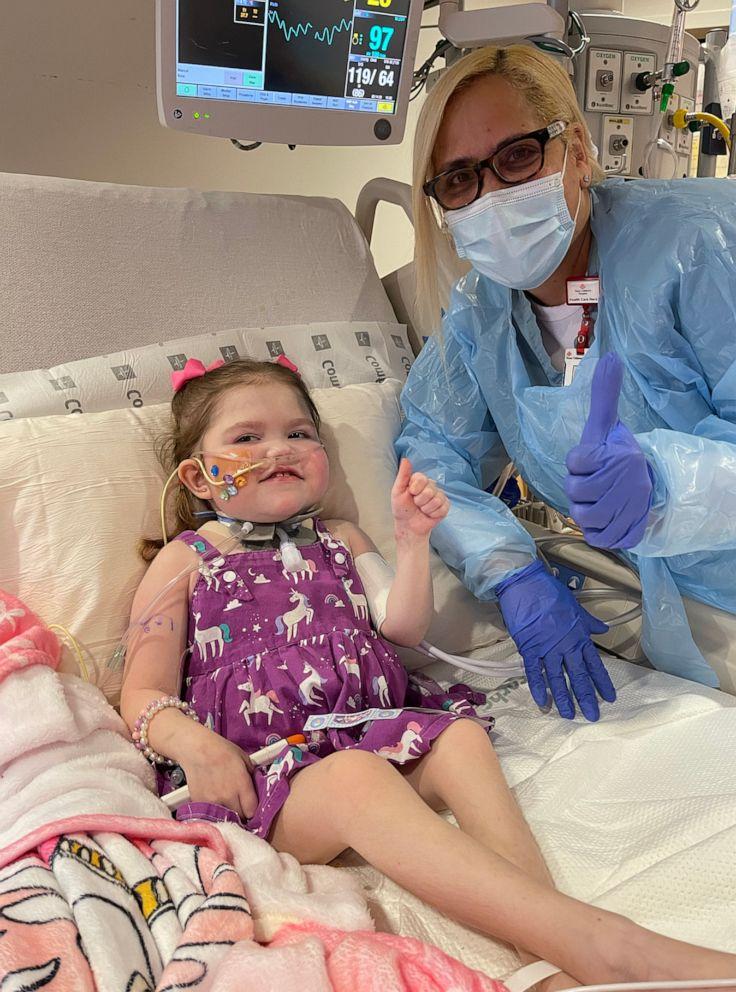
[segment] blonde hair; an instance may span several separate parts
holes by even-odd
[[[590,136],[568,75],[557,61],[533,47],[516,45],[507,47],[488,46],[474,51],[460,59],[445,71],[427,97],[418,120],[414,144],[412,196],[415,232],[416,304],[423,327],[433,329],[439,322],[440,305],[444,305],[438,274],[440,268],[459,271],[452,238],[442,228],[439,210],[423,190],[424,183],[433,176],[433,156],[438,133],[449,105],[455,96],[483,77],[498,76],[507,81],[523,98],[541,126],[560,120],[578,126],[589,159],[592,184],[601,181],[605,174],[596,161]],[[568,145],[573,131],[569,128],[561,138]]]
[[[156,453],[167,478],[181,462],[196,452],[223,395],[231,389],[239,386],[272,382],[290,387],[297,395],[318,431],[320,427],[320,417],[308,390],[298,374],[279,364],[242,358],[232,361],[188,382],[172,397],[169,429],[157,440]],[[168,491],[167,507],[173,517],[173,525],[169,530],[169,539],[187,530],[196,530],[202,522],[197,513],[208,508],[208,504],[199,499],[178,479],[176,485]],[[163,539],[144,538],[140,540],[138,548],[140,556],[147,562],[152,561],[164,545]]]

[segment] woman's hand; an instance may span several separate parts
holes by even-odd
[[[406,459],[402,459],[391,495],[391,503],[394,519],[397,539],[407,536],[427,536],[438,523],[448,515],[450,505],[448,498],[431,479],[421,473],[413,473],[411,463]]]
[[[632,549],[641,542],[646,531],[654,497],[654,474],[643,452],[632,433],[618,418],[618,406],[623,380],[623,365],[616,353],[608,353],[599,360],[591,384],[590,412],[579,444],[568,453],[566,463],[568,472],[565,488],[569,501],[569,513],[581,528],[587,543],[595,547],[613,549]]]
[[[246,820],[254,815],[258,804],[257,796],[251,776],[253,766],[248,757],[239,747],[208,728],[198,727],[199,732],[193,744],[190,754],[179,760],[186,775],[191,802],[202,802],[219,804],[231,810]]]
[[[616,700],[615,688],[591,638],[591,634],[602,634],[608,631],[607,625],[590,614],[577,602],[569,589],[549,572],[541,562],[536,561],[513,574],[496,586],[499,606],[508,630],[522,657],[530,691],[537,705],[543,708],[547,705],[549,689],[562,718],[573,719],[576,711],[570,688],[585,718],[590,721],[598,721],[600,713],[597,694],[608,703]]]

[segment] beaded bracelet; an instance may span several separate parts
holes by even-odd
[[[191,705],[175,696],[164,696],[152,702],[144,709],[135,722],[132,737],[136,746],[152,764],[161,764],[174,767],[177,763],[155,751],[148,743],[148,731],[150,723],[157,714],[168,708],[176,708],[196,722],[199,722],[199,717]]]

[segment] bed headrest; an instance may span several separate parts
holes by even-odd
[[[348,209],[336,199],[143,187],[0,173],[0,207],[3,346],[0,373],[42,367],[209,330],[344,320],[395,321],[395,316],[379,279],[366,241]]]

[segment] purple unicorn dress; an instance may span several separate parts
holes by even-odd
[[[394,650],[373,630],[365,595],[348,549],[315,520],[316,542],[299,548],[307,567],[297,574],[285,570],[277,548],[222,555],[198,533],[188,531],[178,537],[200,554],[210,553],[201,567],[190,605],[189,650],[182,696],[194,707],[202,722],[249,753],[293,734],[304,733],[309,743],[285,748],[270,765],[256,768],[253,778],[260,805],[246,827],[261,837],[268,837],[274,818],[288,797],[291,777],[303,768],[336,751],[354,748],[370,751],[400,765],[427,754],[432,742],[455,718],[474,715],[473,704],[485,699],[458,685],[446,695],[437,684],[425,678],[410,681]],[[351,727],[304,732],[305,721],[315,714],[352,713],[371,707],[387,708],[404,706],[423,707],[441,712],[403,712],[400,716]],[[180,809],[180,818],[207,815],[198,803]]]

